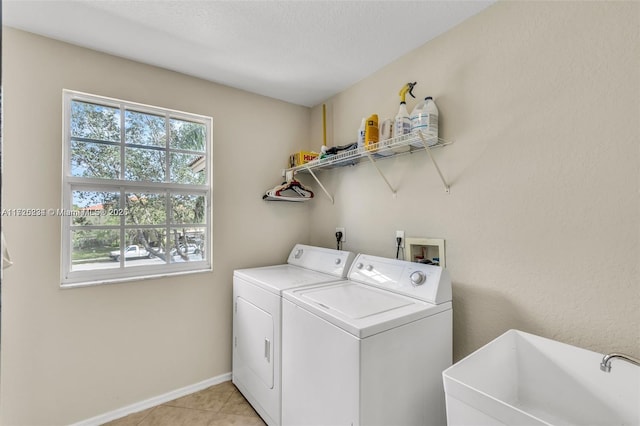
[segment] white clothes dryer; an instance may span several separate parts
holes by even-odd
[[[359,254],[352,264],[347,281],[289,290],[283,293],[282,422],[283,426],[324,425],[403,425],[446,425],[445,399],[441,373],[452,364],[452,321],[451,282],[448,272],[441,267]]]
[[[279,426],[281,422],[281,317],[282,291],[344,279],[355,256],[349,252],[297,244],[292,250],[286,264],[254,268],[234,270],[233,287],[233,330],[232,381],[267,424],[271,426]]]

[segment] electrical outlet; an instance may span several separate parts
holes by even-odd
[[[346,235],[345,228],[341,228],[337,227],[335,229],[336,233],[339,232],[343,233],[342,234],[341,242],[346,242]]]
[[[404,248],[405,246],[405,232],[402,230],[397,230],[396,233],[396,238],[401,238],[401,240],[400,247]]]

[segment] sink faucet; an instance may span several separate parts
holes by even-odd
[[[619,358],[637,366],[640,366],[640,360],[625,354],[617,353],[612,353],[604,356],[600,365],[600,369],[605,372],[611,372],[611,362],[613,358]]]

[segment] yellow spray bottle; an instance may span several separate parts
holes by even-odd
[[[400,107],[397,115],[396,115],[393,127],[393,136],[394,138],[411,132],[411,121],[410,116],[406,107],[406,103],[405,98],[407,93],[408,93],[415,98],[412,92],[413,89],[418,82],[409,83],[405,84],[399,93],[400,99],[401,97]]]

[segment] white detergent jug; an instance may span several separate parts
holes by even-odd
[[[415,106],[411,114],[411,128],[412,132],[421,131],[427,141],[427,145],[430,146],[437,144],[438,140],[438,118],[439,114],[438,109],[432,97],[429,96]],[[410,144],[417,147],[422,147],[422,140],[420,139],[414,142]]]

